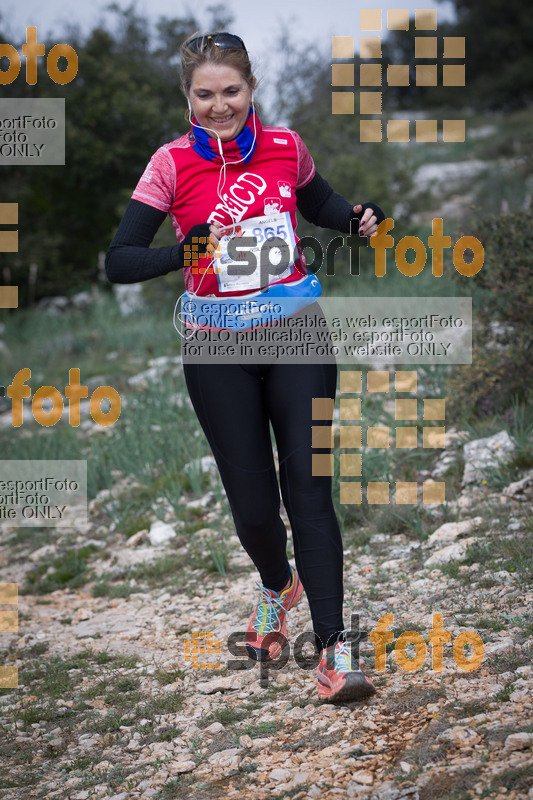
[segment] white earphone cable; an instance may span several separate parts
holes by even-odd
[[[227,164],[232,165],[238,164],[243,162],[253,150],[256,142],[257,131],[254,100],[253,91],[251,99],[253,116],[254,132],[253,140],[248,151],[240,160],[232,162],[226,162],[223,151],[222,141],[217,131],[199,125],[193,122],[191,117],[192,111],[189,99],[188,102],[189,112],[188,117],[191,125],[214,133],[217,138],[219,152],[222,159],[222,165],[220,169],[217,190],[217,195],[223,207],[228,213],[232,221],[233,226],[237,224],[237,220],[232,210],[223,197],[222,193],[226,180],[226,168]],[[184,291],[178,298],[174,307],[173,320],[173,326],[182,339],[190,340],[201,326],[193,322],[191,335],[187,336],[180,330],[176,324],[176,318],[180,322],[182,326],[186,323],[183,315],[183,311],[176,312],[179,304],[185,293]],[[214,256],[205,268],[201,279],[195,291],[189,292],[189,296],[196,297],[209,268],[214,263]],[[191,325],[191,320],[187,320],[190,327]]]

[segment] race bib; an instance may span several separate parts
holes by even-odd
[[[215,250],[214,271],[217,277],[220,292],[237,292],[257,290],[267,286],[271,283],[280,281],[292,274],[296,245],[289,211],[277,214],[267,215],[243,220],[238,224],[224,228],[219,244]],[[241,260],[232,258],[228,251],[228,243],[237,237],[236,248],[243,254]],[[255,239],[255,245],[237,243],[239,238],[245,239],[250,237]]]

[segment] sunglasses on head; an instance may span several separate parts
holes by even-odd
[[[213,45],[223,49],[241,49],[247,52],[243,40],[238,36],[225,32],[218,33],[199,36],[190,41],[187,46],[191,50],[198,53],[205,51],[208,47]]]

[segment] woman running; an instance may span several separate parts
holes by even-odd
[[[281,247],[280,252],[294,254],[270,271],[266,283],[264,270],[239,269],[239,255],[229,246],[252,233],[254,243],[273,230],[279,243],[296,244],[296,207],[310,223],[348,233],[351,220],[358,219],[360,235],[373,236],[384,214],[375,204],[350,205],[318,174],[308,149],[296,132],[285,127],[263,127],[254,106],[255,79],[245,45],[237,35],[223,32],[189,37],[181,47],[182,89],[189,105],[190,132],[156,150],[137,185],[106,256],[106,274],[113,283],[135,283],[184,268],[186,305],[182,317],[191,341],[200,329],[235,331],[249,324],[250,299],[265,291],[276,297],[278,317],[254,320],[266,329],[310,310],[320,317],[318,280],[307,269],[299,247]],[[246,647],[251,658],[262,661],[277,658],[286,644],[286,613],[298,602],[304,589],[309,603],[316,649],[320,659],[317,669],[318,696],[332,702],[363,698],[376,692],[371,680],[359,669],[343,619],[343,544],[333,505],[331,477],[312,474],[312,398],[329,398],[334,402],[338,369],[334,356],[318,362],[284,363],[276,358],[251,364],[219,359],[214,363],[201,363],[183,356],[184,374],[192,404],[213,453],[227,495],[240,542],[259,572],[259,593],[246,633]],[[150,249],[150,243],[168,213],[180,244]],[[280,488],[293,536],[295,567],[286,559],[287,532],[280,515]],[[273,429],[278,451],[280,486],[276,475],[269,426]],[[228,297],[235,308],[230,320],[219,311]]]

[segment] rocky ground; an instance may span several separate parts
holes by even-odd
[[[294,659],[294,648],[282,668],[265,670],[228,651],[229,634],[244,630],[257,594],[256,576],[232,529],[230,520],[211,493],[187,502],[196,509],[197,525],[192,537],[185,534],[170,508],[166,519],[128,538],[102,521],[109,491],[90,503],[89,529],[67,537],[47,528],[36,534],[4,533],[0,552],[0,582],[19,582],[19,632],[1,634],[2,662],[19,668],[19,688],[0,692],[0,750],[4,767],[0,782],[0,798],[136,799],[249,797],[336,798],[451,800],[481,797],[510,800],[532,797],[533,727],[532,532],[533,472],[505,490],[489,490],[480,472],[470,474],[457,502],[449,506],[452,522],[436,515],[430,538],[404,533],[375,533],[365,538],[361,531],[345,530],[345,622],[357,612],[361,629],[369,632],[383,614],[392,613],[395,642],[387,646],[386,669],[375,669],[373,644],[367,639],[361,643],[362,663],[377,685],[377,695],[366,701],[337,705],[318,702],[314,661],[305,669]],[[464,631],[477,631],[484,649],[481,665],[470,671],[456,664],[451,643],[444,646],[442,670],[433,669],[430,645],[424,662],[416,671],[402,668],[393,652],[401,632],[415,631],[427,642],[435,613],[440,613],[453,641]],[[60,554],[66,559],[68,547],[84,565],[77,585],[46,592],[27,580],[34,573],[54,575]],[[204,670],[187,661],[187,643],[195,631],[209,633],[222,644],[220,654],[206,654]],[[312,626],[305,595],[287,617],[290,643]],[[227,556],[225,575],[209,569],[204,554],[213,546],[212,531],[223,531]],[[434,471],[435,478],[453,461],[455,451],[445,451]],[[505,436],[491,446],[501,451]],[[478,447],[475,467],[484,462]],[[467,646],[463,657],[473,658],[473,650]]]

